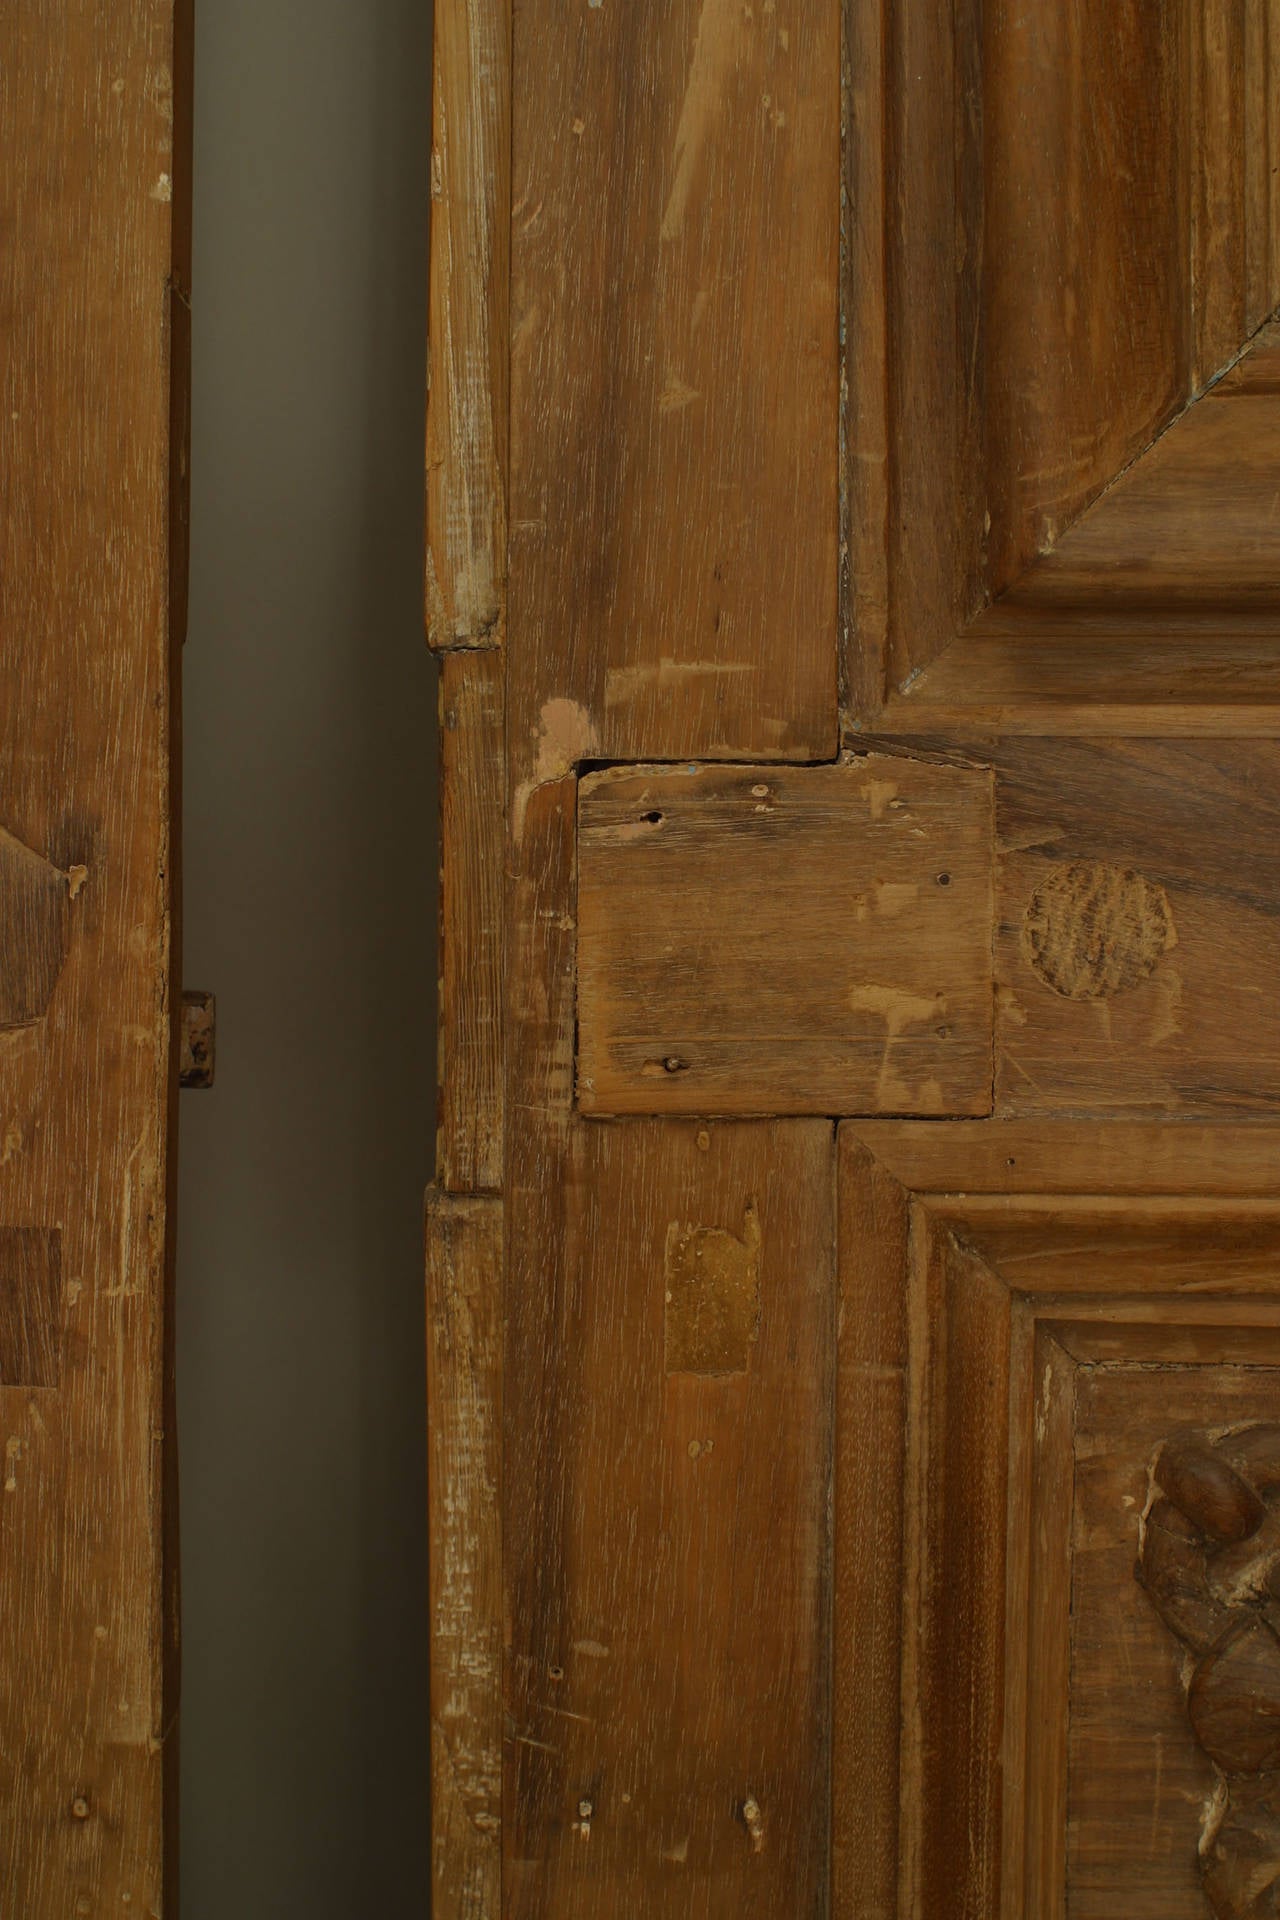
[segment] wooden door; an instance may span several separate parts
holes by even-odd
[[[173,1914],[176,1635],[167,1284],[176,1054],[176,666],[184,613],[188,303],[188,9],[169,0],[7,0],[0,13],[0,474],[0,1503],[0,1912],[9,1920]]]
[[[842,1920],[1258,1920],[1280,1909],[1280,588],[1280,10],[1273,0],[654,0],[444,0],[437,12],[427,604],[441,663],[445,781],[439,1162],[429,1208],[435,1911],[454,1920],[829,1916]]]

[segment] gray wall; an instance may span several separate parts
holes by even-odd
[[[219,995],[217,1088],[182,1096],[178,1341],[184,1585],[183,1920],[379,1920],[427,1912],[427,1634],[420,1207],[430,1159],[434,1096],[435,687],[420,622],[421,470],[429,133],[430,0],[197,0],[192,602],[186,666],[185,980]]]

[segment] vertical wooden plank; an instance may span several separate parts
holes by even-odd
[[[168,1910],[164,1785],[174,1741],[175,1589],[166,1585],[168,1172],[175,1060],[172,1011],[175,793],[169,782],[176,695],[169,636],[180,629],[181,514],[170,517],[182,377],[170,284],[184,270],[189,11],[168,0],[22,0],[0,12],[0,226],[0,369],[5,491],[0,541],[0,828],[57,875],[65,910],[65,949],[32,1016],[0,1033],[0,1227],[60,1240],[60,1264],[36,1302],[42,1377],[0,1386],[0,1612],[12,1657],[0,1663],[0,1883],[5,1911],[29,1920]],[[7,923],[0,972],[25,966],[22,931]]]
[[[568,708],[582,753],[614,757],[819,758],[835,752],[838,386],[839,0],[803,0],[788,10],[730,0],[662,0],[647,8],[531,0],[514,17],[510,609],[522,641],[510,667],[522,780]]]
[[[952,10],[892,2],[884,67],[893,173],[889,194],[888,324],[894,347],[889,379],[889,443],[893,491],[889,505],[890,677],[898,686],[953,636],[958,560],[956,422],[961,382],[955,251],[957,219],[955,21]],[[909,458],[912,448],[931,448],[929,459]]]
[[[1246,78],[1247,0],[1204,0],[1190,9],[1191,54],[1189,160],[1192,172],[1191,246],[1195,352],[1194,387],[1202,386],[1236,357],[1250,330],[1246,322],[1247,275],[1245,271],[1247,82]]]
[[[442,663],[440,691],[441,757],[441,872],[437,1178],[443,1189],[461,1192],[495,1191],[501,1186],[503,1142],[503,857],[505,826],[505,740],[503,724],[503,662],[499,652],[451,653]]]
[[[1241,81],[1244,91],[1244,258],[1246,331],[1251,334],[1272,315],[1280,298],[1280,250],[1276,223],[1280,208],[1280,5],[1277,0],[1245,0],[1244,55]]]
[[[601,1914],[816,1916],[827,1913],[829,1792],[828,1527],[834,1314],[834,1175],[832,1130],[825,1121],[576,1123],[570,1135],[560,1246],[531,1245],[526,1226],[513,1225],[511,1317],[519,1329],[507,1345],[505,1549],[512,1602],[509,1692],[512,1825],[506,1851],[508,1911],[514,1920],[594,1920]],[[554,1343],[554,1358],[526,1350],[532,1329],[521,1311],[535,1273],[548,1306],[537,1335]]]
[[[885,698],[889,612],[888,548],[890,494],[886,220],[887,216],[886,13],[893,0],[845,0],[842,6],[841,383],[840,515],[841,531],[841,697],[853,724],[873,718]]]
[[[432,1649],[431,1653],[433,1844],[432,1877],[434,1920],[498,1920],[501,1889],[502,1633],[501,1524],[502,1203],[498,1198],[448,1195],[432,1190],[427,1200],[427,1346]]]
[[[834,1509],[833,1756],[832,1908],[835,1916],[856,1915],[858,1920],[897,1920],[903,1520],[906,1401],[906,1284],[908,1268],[909,1201],[902,1188],[846,1125],[839,1130],[839,1340],[837,1369]]]
[[[429,639],[436,648],[497,646],[501,641],[506,561],[506,482],[508,418],[510,203],[510,0],[438,0],[434,18],[432,194],[429,318],[430,339],[426,461],[427,479],[426,597]]]

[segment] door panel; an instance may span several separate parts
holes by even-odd
[[[0,529],[0,1321],[0,1608],[6,1645],[0,1679],[0,1909],[32,1920],[79,1914],[160,1914],[174,1826],[164,1787],[173,1764],[177,1632],[168,1384],[167,1248],[177,1021],[173,645],[182,635],[185,472],[189,21],[171,5],[19,3],[0,18],[0,108],[5,511]]]
[[[836,1512],[836,1911],[962,1912],[966,1915],[1243,1914],[1280,1873],[1280,1833],[1267,1795],[1265,1729],[1272,1707],[1269,1593],[1280,1324],[1275,1286],[1280,1220],[1267,1199],[1153,1197],[1148,1189],[1106,1197],[1019,1195],[1028,1173],[1008,1170],[1004,1193],[972,1194],[963,1142],[948,1146],[947,1192],[903,1188],[877,1156],[898,1157],[895,1131],[848,1125],[840,1140],[842,1311],[868,1298],[897,1301],[891,1338],[875,1358],[841,1355]],[[902,1527],[883,1536],[872,1582],[862,1555],[870,1500],[859,1462],[873,1451],[891,1481],[900,1461]],[[1112,1155],[1138,1142],[1103,1128],[1092,1152],[1092,1185],[1115,1188]],[[870,1817],[859,1792],[873,1749],[893,1758],[877,1770],[879,1807]],[[867,1905],[866,1844],[873,1845],[881,1906]],[[1205,1491],[1238,1500],[1242,1515],[1221,1523]],[[878,1669],[838,1655],[859,1645],[882,1650]],[[1018,1161],[1022,1128],[1000,1127],[1007,1160]],[[876,1233],[868,1256],[867,1224],[896,1215],[904,1227]],[[1252,1143],[1271,1165],[1277,1139],[1268,1130]],[[1179,1156],[1186,1178],[1201,1164],[1195,1147]]]
[[[502,379],[461,392],[447,359],[481,307],[509,330],[508,578],[497,616],[461,635],[505,700],[505,794],[496,793],[493,714],[451,738],[446,802],[445,1141],[482,1111],[492,1148],[501,1050],[503,1240],[501,1381],[486,1363],[475,1431],[503,1431],[499,1467],[436,1477],[432,1534],[441,1564],[502,1566],[468,1589],[503,1649],[502,1811],[480,1894],[459,1867],[457,1826],[436,1822],[436,1906],[447,1916],[826,1914],[841,1920],[1270,1914],[1280,1882],[1280,1828],[1261,1751],[1280,1636],[1269,1584],[1278,1347],[1276,1175],[1280,523],[1274,517],[1277,75],[1273,0],[1158,10],[1133,0],[940,9],[912,0],[803,0],[798,9],[666,6],[643,21],[595,2],[549,19],[516,10],[509,76],[514,184],[491,242],[486,195],[455,197],[434,244],[496,261],[510,239],[511,313],[487,281],[437,325],[432,408],[467,406],[476,445]],[[437,1733],[493,1664],[467,1667],[447,1624],[437,1632]],[[436,573],[460,526],[497,524],[433,474]],[[439,1163],[445,1210],[496,1176],[449,1147]],[[495,1001],[493,889],[497,808],[504,809],[502,993]],[[462,1348],[437,1361],[447,1452]],[[446,727],[479,680],[447,659]],[[432,1297],[462,1285],[438,1251]]]

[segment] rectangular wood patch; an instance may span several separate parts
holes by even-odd
[[[992,787],[987,772],[871,756],[831,767],[619,767],[583,779],[579,801],[578,1098],[584,1112],[985,1115],[992,1107]]]

